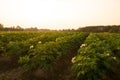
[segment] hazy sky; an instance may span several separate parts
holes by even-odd
[[[23,27],[36,27],[43,28],[56,29],[60,29],[77,28],[81,26],[96,25],[119,25],[120,23],[120,0],[0,0],[0,23],[4,24],[4,26],[12,26],[19,25]]]

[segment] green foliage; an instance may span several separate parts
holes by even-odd
[[[7,44],[8,49],[7,50],[9,55],[15,54],[19,54],[21,51],[19,50],[21,50],[19,45],[21,45],[17,42],[9,42],[8,46]]]
[[[1,32],[0,35],[0,56],[10,56],[17,55],[17,57],[19,57],[18,63],[27,70],[38,69],[36,68],[47,69],[51,69],[53,63],[57,63],[55,62],[63,57],[63,56],[68,55],[73,52],[78,51],[78,54],[74,57],[72,61],[73,63],[72,69],[73,71],[76,75],[76,80],[102,80],[103,78],[103,76],[108,76],[106,75],[110,73],[114,74],[117,70],[120,64],[120,34],[100,33],[91,33],[89,36],[89,33],[71,32],[44,32],[38,33],[32,32],[34,33],[26,32],[19,33],[17,32],[12,32],[4,33],[6,32]]]
[[[86,40],[84,44],[86,44],[86,46],[80,48],[78,52],[78,54],[75,58],[75,62],[72,68],[73,71],[77,74],[76,79],[79,80],[102,80],[103,76],[104,75],[109,72],[110,73],[114,73],[116,71],[116,67],[117,67],[119,63],[120,65],[119,57],[115,55],[114,50],[114,48],[111,48],[117,44],[112,44],[111,46],[112,40],[111,42],[105,39],[102,39],[97,36],[100,34],[91,34]],[[103,37],[103,36],[104,35],[100,36]],[[112,38],[114,38],[113,36]]]
[[[19,64],[23,64],[29,62],[30,59],[28,55],[27,55],[23,57],[20,57],[18,62]]]
[[[34,46],[35,49],[35,46],[43,44],[50,41],[55,41],[57,37],[67,36],[68,35],[72,35],[72,33],[68,32],[69,33],[65,32],[62,33],[58,32],[43,32],[39,33],[29,32],[20,32],[22,33],[16,32],[10,32],[4,33],[6,32],[1,32],[0,35],[0,47],[1,45],[0,50],[1,54],[8,55],[15,55],[13,54],[18,55],[20,56],[25,54],[29,54],[30,50],[31,52],[30,46]]]
[[[82,34],[78,33],[75,33],[75,34],[68,36],[66,36],[59,38],[58,37],[56,42],[50,41],[51,42],[47,42],[41,45],[37,45],[35,48],[30,51],[29,55],[30,59],[29,62],[23,65],[25,67],[26,65],[27,69],[34,69],[40,67],[38,68],[43,68],[47,69],[51,68],[51,64],[53,63],[61,57],[65,55],[70,53],[71,51],[76,50],[78,49],[80,44],[84,41],[88,34],[86,33],[80,33]]]

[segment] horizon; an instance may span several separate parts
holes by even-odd
[[[0,14],[1,12],[0,19],[0,23],[7,27],[16,26],[18,25],[22,27],[23,28],[37,27],[39,29],[50,29],[54,30],[59,29],[76,29],[80,27],[102,25],[104,26],[109,25],[120,25],[119,20],[120,22],[120,9],[119,11],[120,4],[120,0],[83,0],[50,0],[52,1],[46,0],[4,0],[0,0]]]
[[[118,26],[120,27],[120,23],[119,25],[94,25],[82,26],[75,29],[76,28],[73,28],[69,29],[71,28],[66,29],[62,28],[64,29],[53,29],[45,28],[33,27],[23,27],[18,25],[15,26],[11,26],[7,27],[9,26],[4,26],[4,24],[2,24],[0,23],[2,25],[3,25],[3,28],[17,28],[17,26],[18,26],[22,29],[32,29],[33,28],[34,29],[35,28],[39,30],[77,30],[81,28],[82,29],[83,28],[96,27],[111,27],[109,26],[113,27]]]

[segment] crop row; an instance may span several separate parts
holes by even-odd
[[[70,52],[73,51],[78,50],[79,46],[81,45],[88,35],[88,33],[74,33],[74,34],[67,36],[56,38],[56,40],[54,41],[50,41],[45,43],[41,45],[37,44],[39,45],[36,45],[36,47],[30,50],[29,54],[25,55],[21,57],[20,58],[18,62],[22,65],[27,69],[35,69],[39,67],[39,68],[44,69],[42,68],[47,69],[52,67],[51,64],[53,63],[61,57],[67,54],[68,56]]]
[[[108,75],[110,78],[110,75],[115,75],[116,72],[119,72],[118,68],[117,68],[120,64],[120,35],[118,34],[106,34],[100,33],[102,34],[97,34],[93,33],[95,34],[90,34],[85,41],[84,44],[83,43],[78,51],[78,53],[73,59],[73,61],[72,59],[74,65],[73,65],[72,69],[76,74],[76,80],[102,80],[106,78]]]
[[[0,55],[14,55],[12,54],[19,55],[26,54],[28,53],[30,48],[34,47],[39,44],[44,44],[45,42],[54,41],[56,40],[56,38],[70,35],[74,34],[72,33],[71,33],[67,32],[69,33],[63,32],[64,33],[60,32],[62,33],[58,32],[48,32],[34,33],[24,32],[22,33],[13,32],[9,33],[1,33],[0,36]]]

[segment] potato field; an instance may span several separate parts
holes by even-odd
[[[120,80],[120,76],[119,78],[120,72],[120,34],[118,33],[95,33],[77,32],[73,32],[56,31],[52,32],[0,32],[0,80]]]

